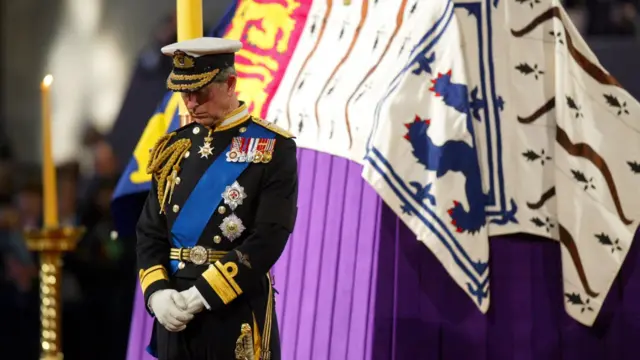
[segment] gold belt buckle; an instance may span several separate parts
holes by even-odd
[[[206,263],[208,259],[208,251],[202,246],[198,245],[190,249],[189,258],[191,262],[197,265],[201,265]]]

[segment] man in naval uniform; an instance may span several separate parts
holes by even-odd
[[[243,45],[237,41],[206,37],[176,43],[163,48],[161,52],[173,58],[173,69],[167,81],[169,90],[180,92],[194,121],[161,138],[152,150],[147,172],[153,175],[153,185],[138,222],[137,231],[137,254],[140,282],[149,313],[157,319],[149,351],[161,360],[217,359],[280,360],[280,349],[272,283],[269,271],[281,254],[293,229],[297,210],[297,171],[296,146],[291,134],[265,121],[250,115],[247,108],[236,96],[237,77],[234,68],[234,55]]]

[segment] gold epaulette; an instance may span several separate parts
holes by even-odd
[[[276,125],[275,124],[265,120],[258,117],[252,116],[252,120],[256,123],[286,138],[296,138],[293,134],[286,130]]]
[[[159,139],[151,150],[151,155],[146,169],[147,173],[153,175],[157,181],[157,195],[161,210],[161,213],[164,212],[164,206],[167,201],[171,201],[171,197],[180,167],[180,163],[184,156],[191,146],[191,140],[187,138],[179,139],[174,142],[167,148],[167,145],[176,132],[172,132],[163,136]]]

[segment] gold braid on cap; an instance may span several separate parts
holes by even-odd
[[[185,154],[191,147],[191,139],[181,139],[177,140],[168,147],[166,147],[170,140],[176,133],[170,133],[161,137],[157,142],[151,152],[151,156],[146,168],[147,174],[152,174],[158,183],[157,194],[160,207],[160,213],[164,213],[166,203],[171,201],[171,197],[173,192],[180,169],[179,165]]]
[[[211,82],[216,75],[220,72],[220,69],[215,69],[206,73],[186,75],[171,73],[167,80],[167,89],[174,91],[191,91],[199,89],[204,86]],[[184,83],[175,83],[181,81],[194,81],[196,82]]]

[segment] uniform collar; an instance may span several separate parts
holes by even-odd
[[[230,129],[243,123],[249,119],[250,117],[246,104],[241,102],[239,107],[234,110],[225,116],[224,120],[215,128],[214,132],[224,131]]]

